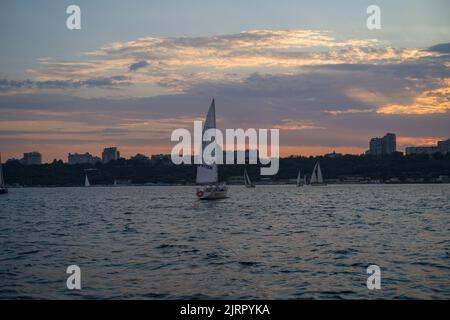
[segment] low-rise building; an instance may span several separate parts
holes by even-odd
[[[142,154],[138,154],[140,153],[136,154],[136,155],[131,157],[130,160],[135,161],[143,162],[147,162],[150,161],[150,158]]]
[[[87,152],[83,154],[74,153],[74,154],[69,153],[68,156],[68,164],[72,165],[79,164],[94,164],[97,162],[101,162],[101,159],[90,154],[90,153]]]
[[[336,153],[334,150],[332,153],[325,154],[324,157],[329,158],[338,158],[344,156],[340,153]]]
[[[169,165],[173,164],[171,159],[171,155],[169,154],[156,154],[158,155],[153,155],[151,156],[151,160],[152,164],[158,164]]]
[[[437,145],[433,146],[417,146],[407,147],[405,150],[407,155],[418,154],[424,154],[431,155],[436,153],[440,153],[444,155],[450,152],[450,139],[445,140],[437,142]]]
[[[436,146],[418,146],[416,147],[406,147],[406,150],[405,148],[406,155],[421,154],[431,155],[435,153],[440,152],[439,148]]]

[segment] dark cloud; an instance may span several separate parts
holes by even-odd
[[[5,91],[13,89],[29,88],[50,89],[72,89],[86,87],[90,88],[99,87],[112,87],[120,85],[129,85],[130,83],[128,77],[120,75],[117,76],[107,77],[92,78],[84,80],[77,81],[67,80],[56,80],[36,81],[28,79],[24,80],[14,80],[0,79],[0,91]]]
[[[441,43],[443,44],[438,44],[428,48],[428,51],[434,52],[445,53],[450,54],[450,43]]]
[[[132,64],[129,66],[129,70],[130,72],[134,72],[149,65],[149,63],[147,61],[143,60]]]

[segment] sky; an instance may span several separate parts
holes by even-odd
[[[320,1],[195,0],[191,1],[20,1],[2,0],[0,6],[0,148],[3,158],[21,158],[23,152],[39,150],[45,160],[66,159],[69,152],[90,152],[98,156],[105,146],[117,146],[123,155],[169,153],[174,144],[170,139],[171,132],[178,128],[193,129],[193,121],[204,117],[213,96],[216,100],[218,128],[280,128],[280,155],[316,155],[334,151],[358,154],[367,150],[369,138],[396,132],[399,150],[412,145],[433,145],[438,140],[450,138],[450,1]],[[69,30],[66,26],[66,7],[76,3],[81,9],[81,30]],[[366,27],[367,7],[374,4],[381,8],[381,30],[370,30]]]

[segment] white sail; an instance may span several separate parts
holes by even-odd
[[[244,170],[244,178],[245,186],[253,186],[253,185],[247,172],[247,170]]]
[[[316,165],[314,167],[313,171],[311,175],[310,183],[317,183],[318,181],[317,173],[317,169],[318,163],[316,163]]]
[[[90,185],[89,180],[87,174],[85,174],[85,187],[89,187]]]
[[[196,180],[197,184],[214,184],[218,182],[218,167],[216,163],[209,165],[204,163],[197,166],[197,175]],[[216,129],[215,103],[214,98],[210,107],[206,117],[206,120],[203,127],[202,135],[209,129]],[[215,141],[211,142],[207,142],[203,141],[202,144],[202,151],[211,143],[216,143]],[[204,155],[199,155],[202,157]]]
[[[319,183],[323,183],[323,179],[321,170],[320,165],[318,162],[317,167],[317,182]]]
[[[297,179],[296,183],[298,187],[299,186],[301,185],[301,173],[299,169]]]

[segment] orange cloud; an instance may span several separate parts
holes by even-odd
[[[420,137],[405,137],[400,136],[398,137],[397,138],[397,143],[400,149],[403,147],[412,146],[435,146],[439,140],[444,140],[448,138],[442,137],[428,137],[424,136]]]
[[[359,39],[337,40],[325,31],[294,29],[292,30],[252,30],[234,34],[204,37],[180,38],[148,37],[126,42],[114,42],[92,51],[82,53],[80,61],[61,61],[47,57],[39,60],[41,66],[28,70],[37,81],[81,81],[93,78],[127,74],[127,80],[136,85],[141,84],[161,88],[158,94],[166,92],[183,92],[191,85],[203,81],[238,81],[255,72],[278,74],[291,73],[293,68],[305,66],[333,64],[353,64],[357,63],[372,64],[400,63],[406,61],[411,61],[438,54],[414,48],[399,49],[390,47],[375,39]],[[133,72],[129,72],[130,66],[137,63],[138,60],[144,66]],[[237,75],[230,78],[230,74]]]
[[[405,105],[395,104],[388,104],[378,108],[376,112],[382,114],[407,114],[411,115],[436,114],[446,113],[450,108],[450,78],[448,78],[443,81],[443,87],[437,89],[424,91],[424,92],[414,99],[413,103]]]

